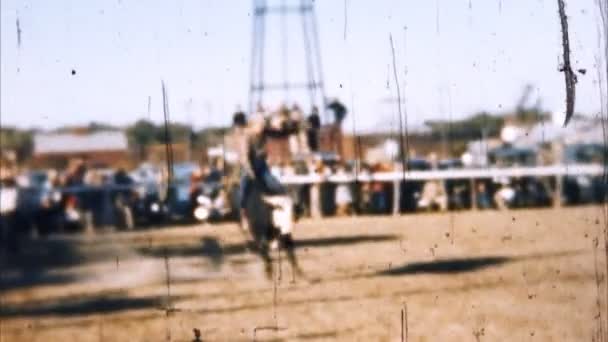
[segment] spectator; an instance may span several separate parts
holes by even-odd
[[[0,241],[2,244],[2,248],[7,248],[10,252],[15,252],[19,249],[17,236],[18,230],[14,228],[19,224],[17,208],[19,199],[18,191],[16,181],[12,170],[5,170],[0,176]]]
[[[197,168],[191,173],[190,178],[190,184],[189,193],[192,194],[198,191],[199,187],[200,187],[200,183],[211,174],[211,169],[207,166],[202,169],[198,168]]]
[[[316,165],[316,174],[319,175],[322,181],[319,187],[319,199],[320,207],[322,215],[331,215],[335,214],[336,205],[335,200],[335,183],[327,182],[327,178],[333,174],[332,170],[329,166],[325,164],[322,158],[317,158]]]
[[[286,105],[282,103],[277,112],[272,115],[271,120],[271,126],[275,129],[280,130],[290,119],[290,111]]]
[[[90,186],[94,186],[98,187],[103,185],[104,183],[104,178],[103,176],[98,170],[94,169],[88,169],[85,174],[84,179],[84,184]]]
[[[353,200],[349,183],[339,183],[336,188],[335,196],[336,208],[338,216],[342,216],[350,214],[352,211],[352,204]],[[340,165],[337,170],[336,175],[341,176],[345,176],[346,174],[344,166]]]
[[[133,181],[126,171],[125,169],[121,168],[119,169],[118,169],[114,175],[114,183],[118,185],[129,185],[133,184]]]
[[[340,126],[345,117],[346,117],[347,111],[346,107],[338,100],[334,99],[328,104],[328,108],[333,111],[334,115],[334,123],[336,126]]]
[[[306,134],[307,138],[307,143],[309,150],[313,152],[317,152],[319,148],[319,131],[321,127],[320,119],[317,106],[313,106],[311,113],[307,120],[308,121],[307,126],[307,130]]]
[[[243,127],[245,126],[247,121],[245,113],[238,109],[237,110],[233,117],[233,125],[236,127]]]
[[[134,190],[129,186],[135,185],[133,180],[126,171],[125,169],[121,168],[116,171],[113,177],[113,183],[121,187],[114,193],[129,199],[131,192]],[[111,183],[108,175],[107,178],[105,184]],[[130,188],[122,188],[124,187],[128,187]]]
[[[476,191],[477,191],[476,197],[477,201],[477,207],[480,209],[488,209],[492,207],[491,197],[484,182],[479,182],[478,184],[477,182],[477,187]]]
[[[207,171],[204,176],[204,181],[207,182],[214,182],[212,183],[218,182],[216,183],[222,182],[223,176],[222,170],[222,166],[221,164],[222,162],[220,158],[218,158],[211,163],[211,167],[207,167]]]
[[[60,179],[58,171],[54,169],[52,169],[47,172],[47,181],[45,185],[46,190],[50,190],[52,189],[60,186]]]
[[[290,151],[292,156],[303,155],[307,154],[309,152],[307,147],[306,136],[302,111],[298,105],[299,104],[294,104],[290,112],[290,116],[289,118],[293,125],[296,126],[295,130],[296,130],[295,134],[291,135],[289,138],[289,145]]]
[[[18,194],[16,181],[11,172],[7,172],[2,175],[2,179],[0,179],[0,215],[4,217],[5,216],[9,216],[16,210],[17,206],[17,200]]]
[[[360,183],[359,198],[357,205],[357,209],[359,212],[366,213],[370,212],[371,208],[371,189],[369,181],[364,181]],[[359,176],[364,177],[369,177],[371,173],[368,164],[362,164],[359,172]]]
[[[322,208],[321,191],[320,186],[314,185],[309,188],[310,194],[310,212],[311,216],[316,217],[321,217],[321,206]],[[311,158],[309,161],[309,165],[308,169],[311,174],[317,175],[322,177],[324,172],[324,168],[323,163],[319,160],[315,160]]]
[[[370,197],[371,203],[371,207],[373,212],[379,214],[388,212],[388,201],[386,187],[384,183],[377,181],[372,181],[370,185],[370,191],[371,193]],[[373,167],[373,172],[381,172],[386,171],[384,167],[380,162]]]
[[[87,173],[87,168],[83,160],[77,158],[68,169],[66,174],[65,185],[69,187],[72,186],[76,186],[83,185],[84,183],[85,174]]]
[[[299,217],[306,216],[310,216],[310,184],[299,184],[294,186],[296,194],[295,196],[297,205],[296,207],[297,213]],[[299,175],[309,175],[309,169],[306,161],[302,160],[297,162],[293,166],[294,174]]]
[[[447,210],[447,196],[443,185],[441,181],[435,180],[430,180],[425,183],[422,192],[420,200],[418,202],[418,207],[424,209],[431,209],[437,205],[441,211]]]
[[[439,207],[440,210],[443,211],[447,210],[448,202],[448,197],[446,193],[444,182],[440,180],[430,180],[426,181],[423,187],[422,192],[417,204],[418,207],[424,209],[431,209],[434,207]],[[438,169],[438,159],[436,153],[431,153],[429,156],[429,161],[433,170]]]
[[[515,202],[516,196],[516,191],[510,183],[509,179],[505,177],[499,180],[500,186],[499,190],[494,194],[494,200],[498,208],[502,210],[510,208]]]

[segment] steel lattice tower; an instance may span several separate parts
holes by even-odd
[[[268,0],[254,0],[253,30],[250,71],[249,106],[249,113],[253,112],[257,103],[264,103],[264,95],[270,92],[283,92],[283,99],[286,103],[291,90],[307,91],[311,107],[317,106],[324,122],[328,122],[326,106],[327,100],[325,96],[316,16],[314,9],[314,0],[274,0],[270,5]],[[271,16],[279,20],[279,48],[280,56],[276,56],[280,61],[279,65],[268,65],[267,52],[268,43],[267,39],[269,26],[267,24]],[[282,81],[276,82],[268,82],[268,67],[279,67]],[[304,63],[288,63],[289,52],[301,53],[304,58]],[[290,34],[288,25],[301,24],[301,34]],[[290,50],[293,46],[288,46],[290,41],[303,43],[301,48]],[[293,70],[304,69],[304,77],[294,77]]]

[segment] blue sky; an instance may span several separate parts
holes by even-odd
[[[227,124],[236,105],[247,106],[253,1],[245,0],[87,0],[24,1],[1,0],[0,104],[2,125],[50,128],[68,124],[82,124],[94,120],[123,125],[148,116],[148,96],[151,100],[150,119],[162,121],[161,79],[165,80],[169,92],[171,115],[174,121],[194,123],[197,127]],[[560,34],[556,1],[550,0],[316,0],[326,95],[340,98],[353,110],[360,129],[396,125],[396,105],[384,103],[383,99],[396,96],[391,61],[389,34],[393,35],[399,74],[409,121],[415,127],[425,120],[464,116],[480,110],[503,111],[514,107],[526,82],[534,86],[531,103],[540,98],[545,109],[558,112],[564,109],[563,75],[557,71],[561,55]],[[568,7],[572,51],[575,68],[587,68],[587,74],[579,77],[577,110],[592,115],[600,109],[595,63],[598,52],[598,16],[594,0],[569,0]],[[304,70],[297,35],[300,22],[293,18],[288,21],[289,43],[289,75],[294,77]],[[269,76],[280,77],[278,58],[279,24],[269,22],[267,52]],[[282,93],[269,98],[268,105],[278,106]],[[21,46],[17,44],[16,18],[21,26]],[[299,94],[290,94],[291,101]]]

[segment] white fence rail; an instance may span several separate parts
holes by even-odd
[[[576,176],[585,175],[596,176],[604,174],[605,170],[602,165],[594,164],[571,164],[569,165],[557,165],[532,167],[495,168],[473,169],[460,169],[417,171],[409,171],[404,173],[400,171],[375,173],[371,174],[349,174],[324,176],[315,174],[307,175],[294,175],[280,177],[281,182],[287,185],[311,185],[309,202],[311,207],[311,216],[316,217],[321,217],[320,183],[352,183],[356,181],[364,182],[375,181],[394,183],[392,214],[397,215],[400,211],[401,187],[397,185],[404,180],[409,181],[464,179],[470,181],[473,188],[475,180],[487,179],[527,177],[555,177],[557,188],[553,193],[555,206],[561,206],[561,180],[563,176]],[[471,203],[476,203],[476,191],[471,191]],[[473,205],[473,210],[477,207]]]
[[[427,171],[408,171],[404,173],[400,171],[374,173],[372,174],[360,174],[356,176],[357,180],[362,182],[373,181],[392,182],[406,180],[436,180],[459,179],[483,179],[503,177],[522,177],[526,176],[539,177],[571,176],[586,175],[600,175],[604,173],[604,169],[602,165],[574,164],[569,165],[557,165],[533,167],[497,168],[433,170]],[[353,174],[322,176],[322,175],[311,174],[309,175],[293,175],[280,177],[281,182],[285,184],[295,185],[302,184],[312,184],[325,182],[336,183],[349,183],[355,181],[355,175]]]

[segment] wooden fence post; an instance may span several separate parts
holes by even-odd
[[[314,218],[321,218],[321,214],[320,191],[320,184],[319,182],[315,182],[311,184],[310,191],[310,199],[311,217]]]
[[[561,208],[562,206],[562,178],[564,178],[560,175],[559,174],[555,175],[555,185],[553,205],[556,208]]]
[[[474,178],[471,178],[470,181],[470,193],[471,205],[471,209],[474,211],[478,209],[477,204],[477,194],[476,183]]]
[[[401,186],[400,188],[401,183],[399,180],[395,180],[394,182],[393,180],[393,204],[392,213],[395,217],[396,216],[400,214],[400,204],[401,190]]]

